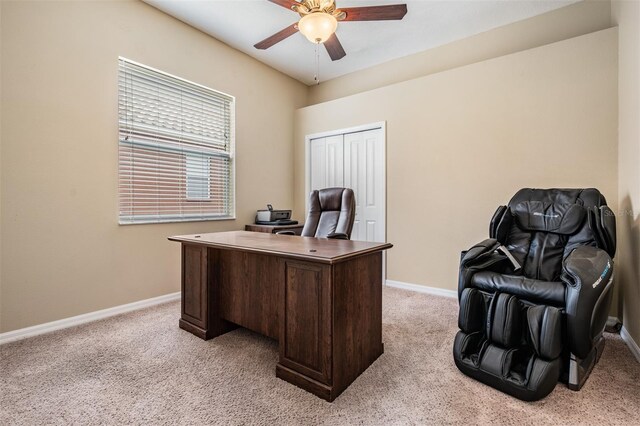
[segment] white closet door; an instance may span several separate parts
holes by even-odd
[[[356,200],[356,214],[351,239],[363,241],[385,242],[385,198],[384,181],[385,177],[384,162],[384,140],[383,129],[378,129],[349,133],[317,138],[310,140],[310,163],[309,178],[310,190],[334,187],[345,187],[353,189]]]
[[[344,148],[343,135],[337,135],[326,138],[326,188],[337,187],[344,187]]]
[[[384,176],[384,148],[382,136],[382,128],[368,131],[346,134],[344,136],[344,186],[354,189],[356,201],[356,215],[351,240],[385,242],[385,225],[384,220],[385,210]]]
[[[326,138],[319,138],[310,140],[310,151],[311,155],[310,170],[310,190],[313,190],[325,188],[327,179],[326,172]]]
[[[356,214],[351,237],[352,240],[366,240],[366,235],[365,224],[362,220],[361,213],[363,202],[363,195],[365,191],[365,169],[366,169],[364,152],[363,133],[353,133],[344,135],[345,143],[345,187],[351,188],[354,192],[356,204]]]
[[[310,190],[316,190],[333,187],[344,187],[344,147],[342,134],[323,138],[312,139],[310,142],[311,150]]]

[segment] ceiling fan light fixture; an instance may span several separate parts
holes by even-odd
[[[298,23],[298,29],[311,43],[323,43],[330,38],[332,34],[336,31],[337,25],[337,21],[335,17],[327,13],[321,12],[316,12],[303,16]]]

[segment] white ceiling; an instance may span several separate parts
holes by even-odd
[[[324,81],[397,58],[423,51],[501,26],[541,14],[576,2],[581,0],[412,0],[408,1],[348,0],[336,0],[337,7],[356,7],[387,4],[407,3],[408,12],[402,21],[340,22],[336,33],[347,54],[342,60],[331,61],[323,47],[320,53],[320,80]],[[298,33],[265,50],[254,49],[253,45],[298,20],[299,15],[266,0],[142,0],[157,8],[292,77],[306,84],[312,85],[316,67],[315,56],[315,46]]]

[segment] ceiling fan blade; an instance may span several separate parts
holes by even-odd
[[[407,14],[407,8],[406,4],[398,4],[394,5],[373,6],[363,7],[341,8],[339,10],[346,13],[346,17],[341,21],[365,21],[388,20],[401,20]]]
[[[254,45],[255,48],[263,50],[268,48],[283,40],[292,35],[298,32],[297,22],[280,31]]]
[[[337,37],[335,33],[331,35],[331,37],[324,42],[324,45],[333,62],[340,59],[343,58],[346,54],[343,47]]]
[[[294,0],[267,0],[273,3],[293,11],[292,7],[295,5],[299,4],[299,2]]]

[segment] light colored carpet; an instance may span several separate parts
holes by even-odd
[[[608,335],[605,353],[584,388],[574,393],[560,383],[548,398],[534,403],[521,402],[466,377],[456,369],[451,355],[453,338],[457,329],[457,304],[455,300],[393,289],[384,288],[383,335],[386,352],[333,403],[328,403],[276,377],[277,343],[241,328],[206,343],[178,328],[179,303],[175,302],[93,323],[1,346],[0,424],[299,424],[519,424],[640,424],[640,366],[617,335]]]

